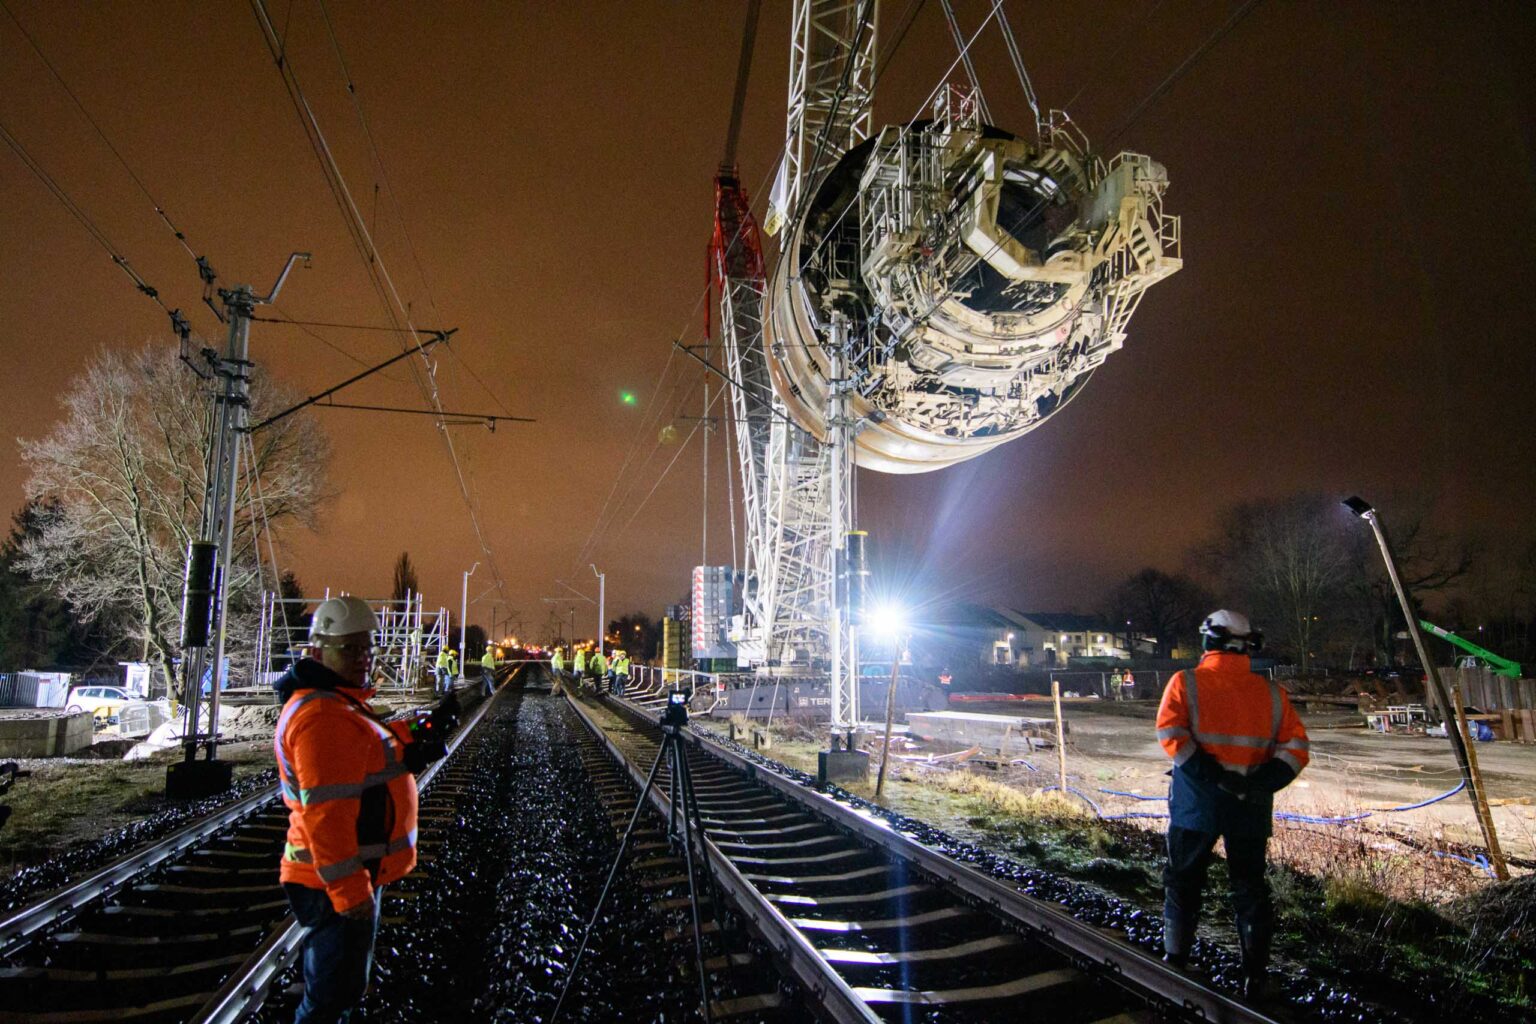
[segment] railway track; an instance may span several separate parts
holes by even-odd
[[[235,1021],[259,1006],[273,982],[296,957],[305,932],[291,916],[276,870],[287,830],[287,813],[275,786],[230,805],[0,920],[0,1024],[86,1022]],[[483,702],[449,741],[449,755],[422,774],[417,783],[428,799],[435,782],[451,788],[455,757],[495,700]],[[429,860],[433,823],[423,820],[420,848]]]
[[[1110,932],[1079,921],[1052,903],[1037,899],[892,830],[888,824],[770,769],[695,731],[686,738],[698,802],[708,834],[711,868],[728,901],[784,972],[813,997],[824,1015],[837,1021],[1016,1022],[1025,1006],[1031,1019],[1049,1019],[1055,1024],[1134,1024],[1170,1020],[1271,1024],[1276,1019],[1180,973]],[[640,785],[661,741],[657,723],[665,694],[640,690],[623,699],[602,698],[604,705],[628,718],[636,728],[610,734],[581,698],[570,703]],[[651,797],[658,810],[666,810],[665,771]]]

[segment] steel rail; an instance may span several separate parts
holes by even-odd
[[[754,933],[771,948],[787,971],[838,1024],[880,1024],[881,1019],[815,949],[799,930],[743,876],[707,835],[703,839],[718,889],[733,901]],[[608,734],[594,721],[587,710],[567,692],[567,700],[586,726],[626,769],[638,789],[646,786],[646,772],[621,750]],[[650,801],[665,818],[669,814],[670,800],[658,785],[650,789]],[[696,736],[688,733],[684,738],[696,743]]]
[[[764,784],[833,825],[913,863],[951,891],[963,893],[997,915],[1022,926],[1045,943],[1079,964],[1095,967],[1140,998],[1167,1003],[1212,1024],[1281,1024],[1277,1018],[1203,985],[1111,933],[1077,919],[1060,908],[1023,892],[892,829],[888,822],[831,798],[744,756],[702,732],[691,730],[687,736],[698,748],[743,772],[748,778]],[[630,701],[604,697],[605,701],[656,726],[660,714]]]
[[[298,957],[309,930],[290,915],[275,927],[250,959],[245,962],[195,1014],[186,1019],[189,1024],[232,1024],[243,1019],[263,1002],[272,985],[285,969]],[[447,745],[447,754],[418,777],[418,792],[424,792],[442,767],[448,764],[461,745],[504,691],[504,685],[466,721]]]
[[[114,861],[92,874],[51,895],[23,907],[0,922],[0,956],[11,956],[18,946],[88,903],[116,892],[145,872],[173,859],[210,836],[260,811],[279,796],[275,786],[241,799],[172,833],[164,839]]]

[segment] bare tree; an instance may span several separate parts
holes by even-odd
[[[170,665],[179,654],[180,602],[187,543],[198,536],[207,474],[206,446],[210,432],[211,407],[204,384],[181,365],[172,346],[150,344],[133,353],[103,348],[63,395],[64,417],[44,438],[20,441],[21,455],[30,470],[26,496],[50,508],[38,534],[23,545],[21,568],[72,605],[84,619],[109,622],[155,666],[171,692],[177,692]],[[260,530],[312,524],[324,492],[323,471],[329,447],[313,421],[300,413],[252,436],[239,481],[226,628],[236,642],[249,639],[264,578],[257,543]],[[293,396],[272,385],[258,370],[251,381],[252,415],[256,420],[291,403]]]
[[[1159,658],[1169,657],[1175,644],[1193,635],[1203,616],[1213,609],[1216,600],[1203,587],[1185,575],[1170,575],[1154,568],[1145,568],[1118,585],[1108,598],[1106,611],[1117,632],[1121,623],[1126,623],[1127,649],[1134,650],[1134,636],[1138,634],[1153,636]]]
[[[402,551],[394,566],[392,599],[396,601],[404,601],[411,595],[421,592],[416,570],[408,552]]]
[[[1304,673],[1310,670],[1313,659],[1328,631],[1339,624],[1348,583],[1356,566],[1354,537],[1349,531],[1354,524],[1335,499],[1319,494],[1301,494],[1258,501],[1231,506],[1219,519],[1215,537],[1202,553],[1202,559],[1220,581],[1225,592],[1246,603],[1250,616],[1265,626],[1276,647],[1292,653]]]

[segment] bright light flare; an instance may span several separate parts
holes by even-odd
[[[901,605],[894,602],[884,602],[871,609],[866,617],[866,625],[868,630],[875,635],[890,638],[897,638],[907,630],[909,622],[907,609]]]

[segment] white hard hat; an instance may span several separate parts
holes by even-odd
[[[308,635],[312,641],[324,637],[335,637],[374,632],[379,628],[377,617],[366,601],[354,596],[344,596],[326,599],[317,608],[312,618]]]
[[[1215,649],[1239,651],[1256,650],[1262,645],[1262,633],[1254,629],[1248,617],[1240,612],[1223,609],[1209,614],[1201,624],[1199,632],[1206,641],[1204,645],[1207,649]]]

